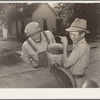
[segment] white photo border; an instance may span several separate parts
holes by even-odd
[[[0,91],[0,99],[100,99],[100,91],[99,87],[98,89],[92,89],[94,88],[89,89],[83,88],[85,89],[76,88],[70,89],[72,88],[45,88],[47,89],[39,88],[10,88],[12,89],[5,88],[1,88]],[[0,1],[0,3],[26,3],[30,2],[35,3],[56,3],[54,2],[58,3],[62,2],[73,3],[100,3],[100,1]]]

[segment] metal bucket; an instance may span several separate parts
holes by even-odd
[[[49,44],[47,48],[47,52],[48,66],[50,67],[54,66],[58,67],[62,67],[63,65],[62,56],[63,58],[63,45],[59,43],[51,43],[53,44]]]

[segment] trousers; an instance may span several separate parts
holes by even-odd
[[[84,73],[83,75],[71,75],[74,77],[77,87],[77,88],[81,88],[81,85],[84,81],[86,77]]]

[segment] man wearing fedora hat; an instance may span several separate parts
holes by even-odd
[[[63,44],[63,64],[66,69],[70,69],[71,74],[72,74],[76,81],[77,87],[81,87],[80,86],[82,82],[85,77],[86,70],[88,65],[89,65],[89,58],[90,48],[86,41],[84,35],[85,37],[85,34],[91,33],[85,28],[87,28],[87,24],[86,20],[82,19],[76,18],[73,22],[70,27],[65,30],[70,33],[69,34],[69,35],[73,43],[73,47],[72,51],[69,56],[68,58],[67,53],[67,51],[66,53],[68,45],[68,41],[67,37],[63,36],[65,37],[61,37],[61,41]]]
[[[48,30],[46,31],[41,31],[41,30],[40,26],[38,22],[31,22],[27,24],[25,28],[25,33],[29,38],[24,42],[22,46],[22,50],[21,57],[25,63],[31,64],[34,68],[39,67],[39,65],[43,66],[43,67],[45,66],[41,64],[45,63],[46,65],[46,49],[48,44],[56,42],[55,41],[55,39],[52,33],[50,33],[52,32]]]

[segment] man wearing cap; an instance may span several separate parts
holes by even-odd
[[[45,60],[45,64],[46,62],[46,49],[48,44],[56,42],[55,41],[55,39],[53,35],[49,30],[45,31],[42,32],[40,27],[39,24],[40,23],[35,22],[31,22],[27,24],[25,28],[25,34],[29,37],[28,40],[23,43],[22,48],[21,59],[22,57],[23,61],[27,63],[32,65],[34,67],[39,67],[41,61],[41,65],[43,66],[45,65],[42,65]]]
[[[69,56],[68,58],[67,54],[66,50],[67,52],[68,42],[67,37],[61,37],[61,41],[63,44],[63,64],[66,69],[68,68],[75,79],[76,81],[77,87],[80,87],[81,83],[82,83],[85,76],[86,71],[87,67],[89,64],[89,58],[90,48],[86,41],[84,36],[86,36],[84,35],[90,33],[87,29],[86,31],[87,25],[87,24],[86,20],[82,19],[76,18],[73,22],[70,27],[65,30],[70,33],[69,34],[69,35],[73,43],[73,47],[72,51]]]

